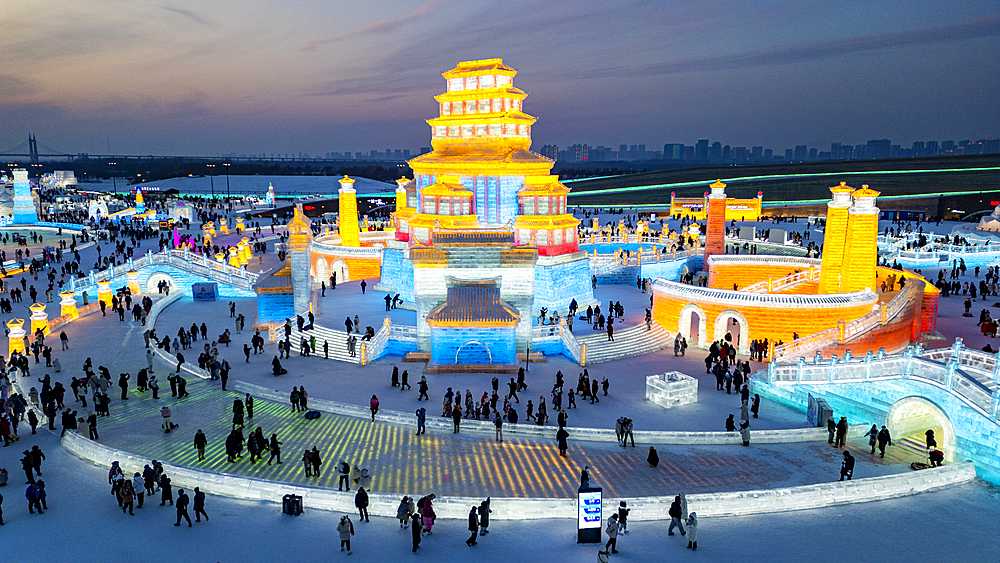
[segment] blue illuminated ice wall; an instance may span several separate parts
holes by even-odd
[[[376,290],[398,293],[403,301],[411,304],[415,302],[414,287],[414,275],[412,262],[406,259],[406,248],[395,248],[391,246],[383,250],[381,278]]]
[[[537,316],[543,306],[551,312],[556,310],[566,313],[573,298],[585,309],[587,304],[594,301],[593,290],[591,282],[591,271],[589,259],[584,258],[578,260],[552,265],[535,264],[535,287],[534,308],[530,316]]]
[[[431,364],[456,364],[456,354],[459,363],[466,365],[510,365],[516,363],[516,338],[514,326],[490,328],[458,327],[431,327]]]
[[[524,180],[523,176],[506,176],[500,177],[488,176],[461,176],[460,183],[475,194],[475,211],[481,223],[493,225],[503,225],[513,221],[518,214],[517,194],[523,186]]]

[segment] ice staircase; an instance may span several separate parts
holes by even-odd
[[[612,361],[646,354],[657,351],[672,345],[675,338],[654,321],[651,330],[647,330],[645,323],[614,331],[614,341],[608,341],[606,332],[602,331],[578,338],[578,342],[582,345],[586,345],[586,365]],[[579,327],[584,330],[588,330],[585,324]]]
[[[346,331],[337,330],[317,325],[311,328],[299,332],[294,325],[290,339],[291,347],[290,354],[294,356],[300,352],[302,337],[309,341],[312,337],[316,337],[315,357],[324,358],[323,349],[324,340],[329,343],[329,359],[346,362],[360,364],[361,360],[362,333],[352,334],[358,338],[356,346],[356,357],[351,357],[348,351]],[[283,337],[283,328],[279,328],[279,335]]]

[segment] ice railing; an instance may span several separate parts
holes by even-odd
[[[852,357],[849,352],[842,358],[833,357],[826,361],[817,354],[810,363],[801,357],[797,364],[769,364],[768,369],[754,376],[769,383],[790,385],[801,384],[829,384],[901,379],[911,379],[930,384],[947,391],[981,414],[993,420],[1000,418],[1000,363],[997,356],[965,348],[960,338],[951,348],[926,351],[919,345],[909,346],[903,354],[886,355],[882,349],[876,354],[869,352],[863,357]]]
[[[167,265],[242,289],[250,290],[260,275],[211,259],[206,256],[183,250],[166,250],[159,253],[150,252],[138,259],[129,258],[124,265],[114,266],[98,272],[92,271],[84,278],[70,278],[69,289],[78,293],[85,291],[98,291],[98,282],[111,280],[126,275],[129,270],[135,270],[157,264]]]
[[[382,357],[385,353],[385,349],[390,337],[392,324],[390,317],[386,316],[383,324],[370,341],[365,342],[361,342],[360,361],[361,365],[366,365]]]
[[[532,327],[532,336],[533,340],[550,338],[559,338],[562,344],[572,359],[580,365],[585,365],[585,353],[586,345],[579,342],[568,328],[566,322],[565,318],[560,318],[558,324],[538,326]]]
[[[700,301],[708,301],[721,305],[751,306],[779,308],[799,308],[832,307],[875,304],[877,300],[875,293],[867,288],[852,293],[812,295],[753,293],[725,289],[701,287],[679,283],[660,278],[654,281],[653,290],[661,294],[679,298]]]
[[[792,274],[777,280],[765,280],[745,287],[743,291],[755,293],[764,292],[775,292],[784,290],[801,283],[814,280],[816,276],[816,272],[810,269]]]
[[[896,317],[912,300],[916,298],[917,286],[911,283],[894,296],[884,309],[877,303],[870,313],[844,324],[842,336],[840,327],[833,327],[776,347],[773,356],[773,361],[779,362],[798,357],[804,357],[833,344],[849,342],[877,327],[882,326]]]

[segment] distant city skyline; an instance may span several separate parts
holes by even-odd
[[[532,132],[535,150],[545,145],[619,146],[622,142],[660,148],[665,142],[694,143],[700,138],[718,139],[734,147],[770,146],[776,152],[800,145],[823,149],[836,140],[854,145],[886,137],[905,147],[916,141],[977,139],[1000,132],[1000,18],[995,1],[823,4],[797,1],[725,4],[706,2],[615,2],[554,0],[541,4],[527,0],[377,0],[363,4],[297,0],[261,0],[253,10],[186,0],[157,4],[56,0],[51,7],[60,17],[16,1],[0,12],[0,47],[7,63],[0,73],[0,151],[20,145],[31,132],[49,147],[67,153],[196,155],[355,152],[407,147],[414,153],[431,143],[426,120],[438,114],[433,97],[445,90],[442,73],[461,60],[500,57],[519,72],[513,84],[529,92],[523,109],[539,119]]]

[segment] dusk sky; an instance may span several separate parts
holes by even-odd
[[[995,0],[931,1],[747,2],[584,0],[367,0],[363,2],[319,0],[165,0],[161,3],[127,0],[4,0],[0,14],[0,151],[19,145],[32,131],[41,143],[64,152],[197,155],[349,151],[430,146],[430,130],[424,121],[438,114],[433,97],[446,89],[441,73],[463,60],[499,57],[518,71],[513,84],[528,92],[524,111],[537,117],[532,145],[586,143],[592,146],[644,143],[653,151],[669,141],[691,144],[705,137],[735,146],[763,145],[780,151],[802,143],[828,150],[831,140],[855,144],[886,137],[907,146],[915,140],[974,139],[1000,135],[1000,4]]]

